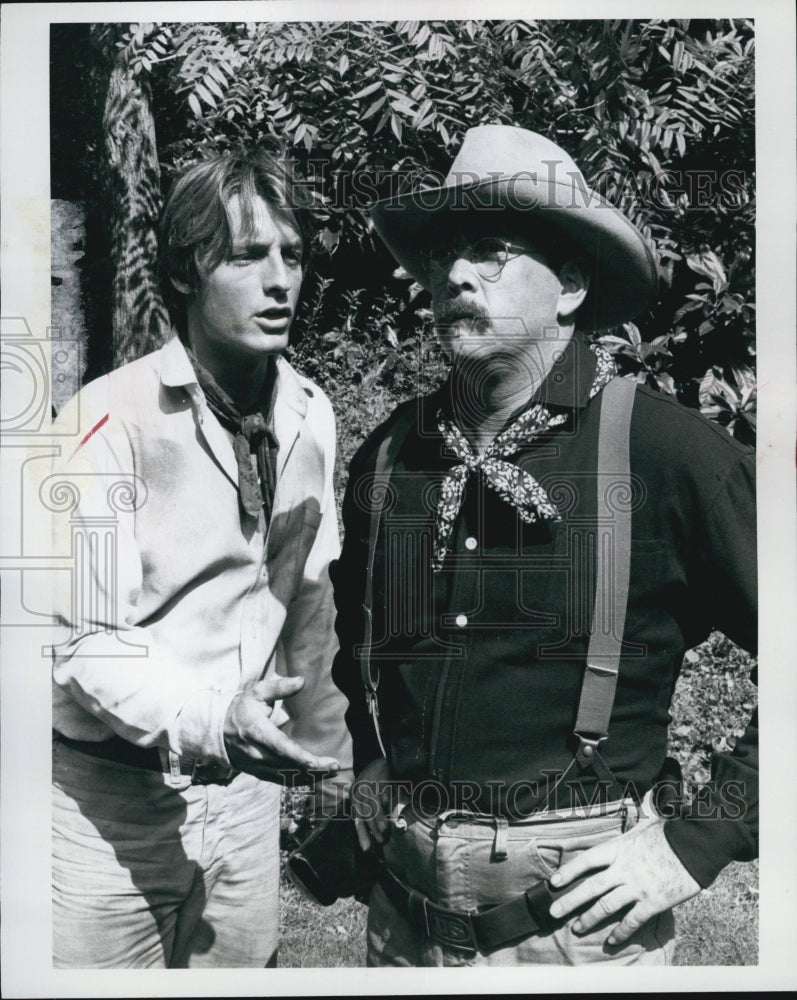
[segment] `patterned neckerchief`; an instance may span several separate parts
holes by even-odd
[[[540,402],[526,410],[493,440],[481,455],[476,454],[459,428],[438,409],[437,424],[445,444],[460,461],[445,473],[436,513],[432,562],[434,572],[440,572],[453,535],[454,523],[462,505],[466,483],[471,474],[480,469],[487,485],[496,491],[500,497],[513,506],[522,520],[530,524],[541,518],[560,520],[559,513],[539,483],[525,470],[506,460],[543,433],[567,421],[567,413],[554,414]],[[597,360],[596,373],[588,395],[591,400],[611,379],[616,371],[611,355],[598,345],[589,345]]]

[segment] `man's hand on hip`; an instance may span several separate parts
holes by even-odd
[[[663,822],[657,819],[642,823],[628,833],[586,850],[564,864],[551,879],[552,886],[558,889],[585,875],[590,876],[557,900],[551,907],[551,915],[558,919],[592,903],[587,910],[578,917],[573,926],[576,933],[586,933],[615,914],[617,920],[606,939],[607,945],[617,945],[626,941],[651,918],[696,895],[702,889],[683,866],[664,837]],[[620,920],[619,911],[626,911]]]
[[[274,675],[238,692],[228,708],[224,723],[225,746],[231,764],[235,769],[252,774],[261,779],[281,783],[308,783],[310,772],[336,772],[339,768],[338,761],[330,757],[318,757],[287,736],[271,718],[275,701],[295,695],[305,685],[301,677],[288,678]]]

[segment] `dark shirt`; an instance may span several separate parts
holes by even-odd
[[[587,402],[595,368],[594,356],[578,337],[573,340],[535,398],[568,415],[568,422],[533,441],[512,458],[544,486],[563,519],[528,524],[475,473],[468,481],[451,548],[441,572],[433,574],[430,561],[433,519],[442,472],[457,463],[437,431],[435,415],[447,392],[404,405],[417,408],[417,416],[397,456],[375,556],[373,661],[380,669],[379,699],[381,727],[392,775],[437,798],[441,808],[463,806],[512,818],[532,812],[552,779],[573,760],[572,733],[593,612],[597,442],[601,396]],[[665,764],[670,697],[686,650],[704,640],[715,627],[750,652],[756,647],[756,589],[754,455],[722,429],[667,396],[639,386],[635,398],[630,435],[632,533],[630,586],[621,666],[608,737],[600,751],[619,784],[640,798],[653,785]],[[732,755],[716,756],[712,772],[722,787],[702,800],[700,815],[666,822],[665,832],[673,849],[699,883],[706,886],[729,861],[755,857],[757,834],[757,732],[754,718]],[[356,648],[362,641],[362,603],[370,517],[368,490],[378,447],[391,420],[371,434],[352,462],[344,509],[345,543],[335,572],[340,646],[332,676],[350,700],[347,722],[354,738],[355,771],[382,754],[365,703]],[[585,773],[579,800],[589,802],[597,779]]]

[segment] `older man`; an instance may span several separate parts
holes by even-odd
[[[57,649],[53,675],[54,962],[57,967],[261,967],[275,962],[278,922],[280,781],[350,767],[350,742],[342,721],[343,699],[328,675],[335,644],[329,564],[339,550],[332,485],[335,433],[331,407],[322,392],[281,358],[296,311],[308,248],[308,219],[283,162],[257,150],[211,158],[188,169],[177,179],[164,209],[161,239],[164,282],[177,332],[161,349],[86,386],[60,417],[65,428],[77,421],[81,431],[50,481],[52,494],[75,498],[56,520],[58,544],[77,558],[73,595],[66,594],[58,609],[71,634]]]
[[[616,377],[611,357],[580,332],[616,326],[648,308],[656,292],[656,267],[646,240],[624,216],[588,189],[574,161],[553,142],[523,129],[493,125],[470,130],[444,184],[378,202],[372,211],[376,228],[401,265],[431,292],[438,337],[452,364],[448,380],[436,394],[401,406],[364,444],[353,461],[344,511],[345,543],[336,574],[340,649],[332,675],[348,697],[355,763],[354,811],[362,846],[376,842],[383,863],[369,902],[368,960],[371,965],[666,963],[672,952],[672,907],[697,893],[732,859],[751,859],[756,851],[756,731],[753,723],[732,754],[716,759],[713,785],[687,806],[666,756],[668,708],[684,652],[718,628],[749,650],[756,644],[754,456],[722,430],[666,396]]]

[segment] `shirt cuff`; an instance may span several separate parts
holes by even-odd
[[[224,723],[226,715],[235,693],[221,692],[209,688],[194,693],[183,705],[177,717],[173,745],[171,749],[180,756],[193,758],[205,762],[215,762],[230,767],[224,740]]]
[[[719,819],[681,819],[666,820],[664,827],[664,833],[669,845],[684,867],[702,888],[708,887],[722,870],[732,861],[748,861],[754,859],[756,852],[751,847],[749,834],[742,821]]]

